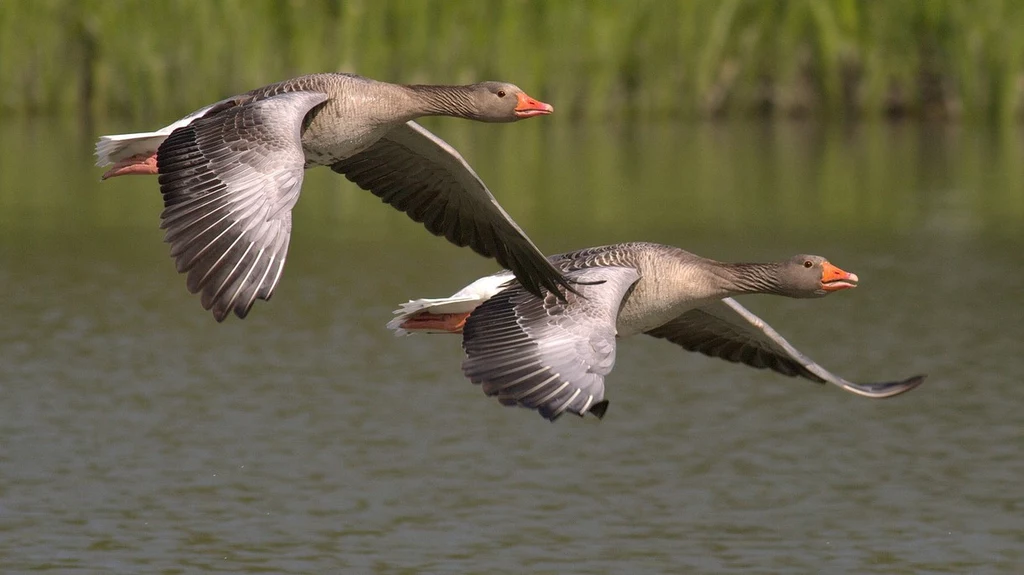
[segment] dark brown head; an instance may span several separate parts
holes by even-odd
[[[825,296],[833,292],[856,287],[858,280],[857,274],[849,273],[835,266],[822,257],[813,255],[797,255],[780,264],[778,272],[778,293],[791,297],[802,298],[812,298]]]
[[[536,116],[551,114],[554,108],[549,104],[541,102],[529,96],[521,88],[509,83],[487,81],[465,87],[471,92],[470,96],[475,110],[473,115],[475,120],[490,122],[512,122]]]

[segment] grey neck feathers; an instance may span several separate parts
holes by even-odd
[[[756,293],[785,295],[779,278],[780,266],[776,263],[726,263],[721,265],[720,269],[724,271],[724,278],[728,284],[727,289],[737,294],[752,294]]]
[[[473,119],[478,117],[478,111],[471,98],[472,91],[466,86],[418,85],[405,85],[404,87],[410,91],[414,99],[419,105],[421,115],[439,115]]]

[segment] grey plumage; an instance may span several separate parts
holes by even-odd
[[[487,395],[497,396],[501,403],[538,409],[545,418],[554,419],[566,411],[582,416],[599,403],[603,415],[604,379],[615,363],[615,318],[608,310],[614,309],[640,276],[634,268],[604,267],[572,272],[572,278],[580,282],[581,295],[569,294],[564,304],[552,296],[536,298],[517,285],[508,288],[478,307],[470,316],[465,325],[463,343],[467,358],[463,364],[463,372],[473,383],[480,383]]]
[[[331,170],[345,175],[347,179],[380,197],[382,201],[405,213],[435,235],[442,236],[460,247],[468,246],[479,254],[494,258],[505,267],[516,271],[527,291],[540,295],[542,288],[557,291],[561,285],[542,280],[550,275],[551,265],[544,257],[533,257],[540,251],[500,205],[475,172],[455,149],[416,123],[411,121],[390,131],[366,150],[331,165]]]
[[[202,292],[201,303],[221,321],[231,311],[244,318],[257,298],[269,299],[284,267],[291,228],[291,210],[297,200],[303,179],[304,156],[300,144],[300,124],[308,110],[326,100],[326,95],[314,92],[292,92],[232,107],[212,117],[203,118],[173,132],[161,146],[158,156],[159,178],[165,206],[160,218],[179,272],[187,272],[187,288],[193,293]]]
[[[505,122],[550,111],[551,107],[528,98],[514,85],[489,82],[465,86],[401,86],[347,74],[332,73],[303,76],[263,87],[213,104],[158,132],[102,137],[96,147],[101,164],[117,161],[154,145],[165,207],[162,219],[178,270],[187,273],[189,291],[202,293],[202,303],[221,322],[231,311],[244,318],[256,299],[269,299],[281,274],[291,229],[290,213],[302,186],[302,169],[325,164],[405,213],[433,233],[495,260],[513,272],[535,295],[575,290],[503,209],[470,166],[455,149],[411,120],[424,115],[448,115],[483,121]],[[542,107],[524,115],[516,101],[520,98]]]
[[[729,264],[703,258],[674,247],[648,243],[630,243],[591,248],[550,257],[550,261],[578,283],[579,295],[570,295],[565,302],[533,297],[514,281],[488,297],[469,316],[463,329],[464,375],[502,403],[537,409],[543,417],[553,420],[565,413],[604,415],[608,403],[604,398],[604,378],[614,367],[616,338],[642,333],[673,342],[687,350],[820,383],[832,383],[848,391],[870,398],[886,398],[911,390],[923,381],[924,375],[897,381],[867,384],[854,384],[828,371],[798,351],[777,332],[729,296],[745,293],[772,293],[794,297],[820,297],[828,293],[825,276],[829,273],[843,274],[843,289],[857,279],[816,256],[800,256],[775,264]],[[391,327],[401,328],[403,322],[395,321]],[[430,300],[434,304],[443,304],[445,300]]]
[[[872,398],[885,398],[905,392],[921,383],[925,376],[916,376],[900,381],[869,384],[852,383],[826,370],[794,347],[769,325],[732,298],[725,298],[696,309],[688,311],[675,320],[645,333],[652,336],[665,339],[688,350],[762,369],[766,368],[788,376],[796,376],[820,383],[832,383],[853,393]]]

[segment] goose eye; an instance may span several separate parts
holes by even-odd
[[[803,264],[804,267],[806,268],[810,268],[814,265],[813,264],[810,260],[805,260]]]
[[[503,98],[506,96],[506,92],[504,90],[500,90],[496,93],[499,98]]]

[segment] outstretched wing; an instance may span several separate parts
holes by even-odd
[[[327,99],[326,93],[301,91],[286,93],[232,107],[197,120],[174,131],[158,149],[159,180],[165,206],[160,219],[179,272],[187,272],[187,287],[191,293],[201,292],[202,305],[220,322],[232,311],[243,319],[257,298],[269,300],[280,277],[286,257],[291,228],[291,210],[297,200],[303,179],[304,157],[299,129],[307,112]]]
[[[666,339],[689,350],[758,368],[767,368],[786,375],[802,377],[820,383],[831,383],[853,393],[872,398],[886,398],[909,391],[922,383],[925,376],[915,376],[901,381],[867,384],[852,383],[828,371],[800,352],[761,319],[730,297],[687,312],[675,319],[646,333],[655,337]]]
[[[538,410],[543,417],[552,421],[567,411],[581,416],[589,411],[601,418],[608,404],[604,399],[604,377],[614,367],[616,347],[616,322],[621,302],[640,276],[636,269],[624,267],[604,267],[573,272],[567,277],[579,283],[579,294],[567,293],[565,303],[550,295],[539,299],[517,284],[495,295],[471,314],[464,327],[463,346],[467,356],[463,364],[463,372],[472,382],[481,384],[487,396],[495,396],[503,405],[517,405]]]
[[[506,212],[462,156],[451,146],[415,122],[411,121],[392,130],[366,150],[333,164],[332,169],[425,226],[433,234],[443,236],[458,246],[468,246],[481,255],[495,258],[499,264],[512,271],[523,286],[532,294],[542,296],[542,288],[560,295],[562,289],[573,290],[560,271],[555,268]]]

